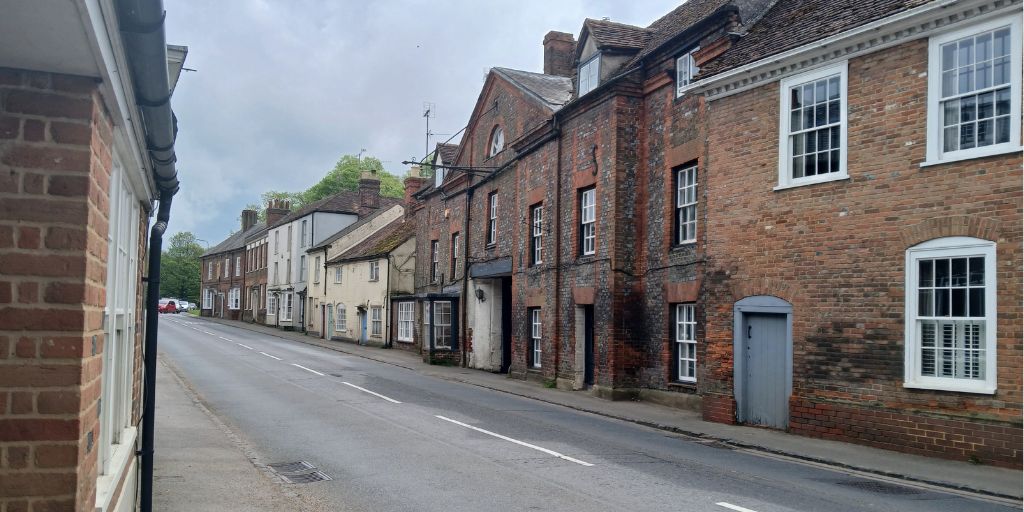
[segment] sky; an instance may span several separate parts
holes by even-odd
[[[221,0],[165,0],[168,43],[189,46],[185,67],[172,98],[179,129],[176,148],[181,189],[173,201],[169,234],[189,230],[211,247],[238,229],[240,211],[269,190],[301,191],[320,180],[342,155],[363,153],[380,159],[387,171],[401,177],[408,169],[400,162],[421,159],[425,153],[424,103],[433,103],[430,148],[460,131],[467,122],[488,70],[494,66],[542,72],[543,38],[550,29],[578,35],[585,18],[603,18],[644,27],[680,4],[682,0]]]

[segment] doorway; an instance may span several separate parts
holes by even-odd
[[[327,315],[326,329],[323,336],[325,340],[331,339],[331,336],[335,330],[335,324],[334,313],[332,304],[328,304],[326,307]]]
[[[787,302],[771,296],[757,296],[743,299],[734,306],[734,365],[735,395],[737,403],[737,419],[743,423],[783,429],[788,428],[789,412],[789,400],[792,390],[792,306]]]
[[[501,281],[502,302],[501,307],[501,360],[499,369],[500,373],[508,373],[512,363],[512,326],[511,322],[512,310],[512,281],[511,277],[503,277]]]
[[[589,386],[594,384],[594,368],[595,364],[594,357],[594,305],[583,305],[584,321],[584,384]]]

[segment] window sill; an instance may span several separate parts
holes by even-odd
[[[695,381],[671,381],[666,384],[670,388],[692,390],[696,390],[697,385]]]
[[[115,472],[98,476],[96,484],[96,511],[103,512],[109,510],[113,495],[129,468],[134,464],[129,464],[129,458],[134,457],[138,430],[134,427],[128,427],[121,432],[121,443],[117,444],[115,449],[108,462],[108,469],[113,468]]]
[[[696,246],[696,239],[680,243],[673,243],[670,248],[672,251],[685,249],[688,248],[692,248]]]
[[[950,378],[950,382],[939,383],[927,382],[904,382],[903,387],[910,389],[917,389],[967,393],[993,395],[996,391],[996,387],[985,382],[975,383],[962,383],[954,381]]]
[[[410,344],[414,343],[414,340],[410,339],[397,339],[397,337],[395,341],[402,343],[406,343]]]
[[[921,163],[920,166],[922,168],[945,164],[1008,154],[1019,153],[1024,149],[1020,146],[1012,146],[1010,147],[1003,147],[951,156],[936,160],[928,160]]]
[[[823,178],[817,176],[812,179],[808,179],[804,180],[791,182],[786,184],[781,184],[771,189],[774,191],[778,191],[824,183],[839,181],[850,180],[850,177],[846,174],[834,175],[836,176],[829,175]]]

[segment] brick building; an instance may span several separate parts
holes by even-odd
[[[245,256],[244,287],[242,307],[242,320],[254,323],[266,323],[267,303],[268,226],[274,224],[289,213],[288,205],[278,200],[272,200],[265,210],[265,220],[260,223],[245,236]]]
[[[245,280],[245,270],[248,263],[246,238],[267,230],[265,223],[257,223],[257,212],[253,210],[242,210],[240,229],[201,255],[201,315],[240,321],[243,317],[243,296],[247,286]]]
[[[1021,3],[966,1],[950,5],[917,1],[850,2],[838,24],[829,9],[807,8],[809,1],[780,2],[742,39],[703,70],[687,94],[707,94],[707,141],[700,183],[709,206],[703,239],[706,262],[698,382],[707,418],[786,428],[792,432],[929,455],[1021,466],[1022,251],[1021,122]],[[833,19],[827,30],[805,31],[801,27],[820,27],[824,19]]]
[[[6,2],[3,7],[5,31],[0,32],[0,510],[133,511],[142,489],[147,489],[144,470],[152,459],[144,428],[142,401],[153,389],[143,387],[143,336],[157,326],[145,323],[144,310],[151,216],[157,215],[151,235],[158,241],[169,219],[171,199],[178,185],[173,163],[173,128],[168,100],[185,58],[186,48],[165,46],[161,11],[146,1],[129,13],[114,10],[110,2]],[[147,27],[145,31],[121,32],[126,26]],[[154,307],[159,296],[150,294]]]

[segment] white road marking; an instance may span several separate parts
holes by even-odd
[[[245,345],[241,343],[235,343],[238,345],[242,347],[250,350],[254,350],[252,347]]]
[[[270,358],[281,361],[281,358],[268,354],[264,352],[258,352],[261,354]]]
[[[320,376],[324,376],[326,375],[322,373],[300,365],[293,363],[290,364],[293,366],[295,366],[302,369]]]
[[[202,332],[204,332],[206,334],[211,335],[215,335],[215,333],[203,330]]]
[[[218,338],[227,341],[234,341],[230,339],[222,336],[218,336]]]
[[[738,512],[755,512],[757,511],[740,506],[735,505],[725,502],[719,502],[715,504],[717,505]]]
[[[521,441],[486,430],[436,414],[435,417],[488,435],[517,444],[526,447],[543,452],[561,459],[589,467],[594,465],[593,464],[567,456],[558,452]]]
[[[393,403],[399,404],[403,402],[401,402],[380,394],[361,387],[347,382],[342,383],[359,390],[378,397]]]

